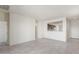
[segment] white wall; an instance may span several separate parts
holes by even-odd
[[[72,17],[71,22],[71,30],[70,34],[71,38],[79,38],[79,19],[73,19]]]
[[[3,42],[7,42],[7,22],[5,18],[5,13],[0,11],[0,43]]]
[[[44,22],[40,21],[38,21],[37,28],[38,35],[37,33],[38,38],[43,38],[44,36],[43,37],[44,33],[44,28],[47,28],[44,26]],[[46,25],[46,24],[45,23],[45,25]]]
[[[10,24],[9,28],[10,32],[9,35],[9,40],[10,38],[9,44],[12,45],[21,43],[26,42],[33,40],[35,40],[35,20],[32,18],[30,18],[26,16],[21,15],[16,13],[11,13],[10,11],[10,21],[9,26]]]
[[[67,37],[67,31],[66,33],[67,29],[66,31],[67,26],[66,22],[66,18],[62,18],[53,20],[43,21],[39,21],[38,26],[38,38],[44,38],[53,39],[61,41],[66,41]],[[56,31],[58,32],[48,31],[47,30],[47,26],[48,22],[54,22],[55,21],[63,21],[63,31],[62,32]]]
[[[67,39],[69,40],[71,37],[71,22],[69,18],[66,18],[67,24]]]
[[[3,21],[0,21],[0,42],[7,42],[7,22]]]

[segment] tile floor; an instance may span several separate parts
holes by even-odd
[[[12,46],[0,46],[0,54],[78,54],[79,52],[79,40],[77,39],[69,39],[69,41],[67,42],[63,42],[50,39],[39,39],[37,40],[28,42],[16,45]]]

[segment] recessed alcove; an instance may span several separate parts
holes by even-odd
[[[47,30],[50,31],[63,31],[63,25],[62,21],[58,21],[54,22],[49,22],[47,25]]]

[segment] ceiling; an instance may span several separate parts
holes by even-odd
[[[72,16],[79,15],[79,6],[73,5],[12,5],[14,6],[10,6],[10,12],[14,12],[24,15],[32,17],[38,20],[44,20],[57,18],[61,17]]]

